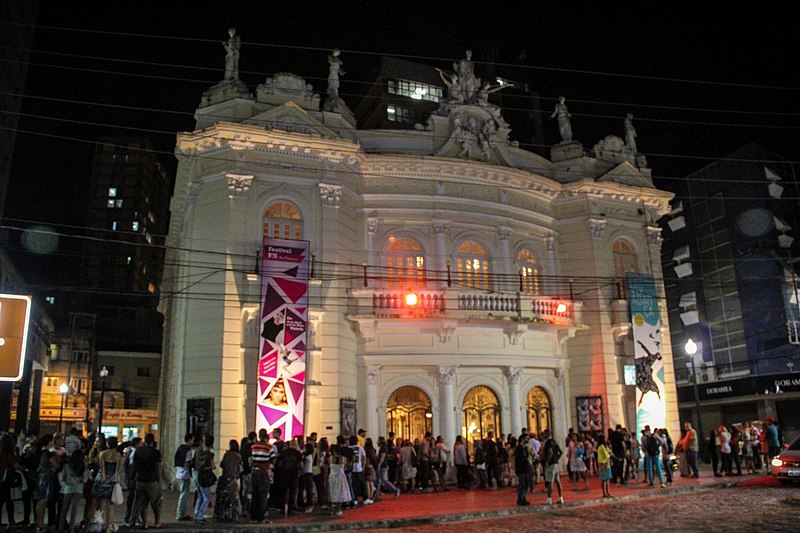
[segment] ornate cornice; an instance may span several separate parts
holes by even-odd
[[[226,174],[227,182],[227,186],[229,198],[245,198],[250,189],[254,175],[247,175],[241,174],[229,173]]]

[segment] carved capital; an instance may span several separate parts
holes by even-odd
[[[378,327],[378,320],[358,320],[358,329],[359,335],[364,342],[371,342],[375,340]]]
[[[661,247],[663,240],[661,235],[662,231],[662,227],[652,226],[646,226],[646,234],[648,242],[651,246]]]
[[[228,194],[229,198],[245,198],[250,189],[253,178],[253,175],[247,175],[231,173],[226,174]]]
[[[452,385],[454,381],[456,370],[456,366],[439,366],[438,369],[439,375],[438,380],[440,385]]]
[[[507,226],[500,226],[497,228],[498,234],[498,236],[500,240],[508,240],[511,236],[513,233],[513,229]]]
[[[523,371],[522,367],[509,366],[506,371],[509,384],[518,385]]]
[[[553,252],[555,248],[555,239],[553,236],[549,236],[544,239],[545,241],[546,248],[548,252]]]
[[[368,383],[371,385],[377,385],[380,377],[380,373],[381,367],[380,365],[373,365],[367,367],[367,373]]]
[[[368,218],[367,219],[367,229],[368,233],[373,234],[377,231],[378,222],[378,218],[376,217],[370,217]]]
[[[200,185],[199,182],[193,181],[188,184],[187,189],[187,202],[188,206],[194,206],[199,190]]]
[[[560,368],[555,368],[553,369],[554,375],[558,383],[560,384],[563,382],[564,374],[564,369]]]
[[[341,200],[343,187],[339,185],[324,184],[319,184],[320,195],[324,206],[338,208]]]
[[[593,238],[598,239],[602,238],[605,229],[607,224],[607,220],[603,219],[589,219],[589,223],[590,233]]]
[[[432,222],[435,235],[436,234],[444,234],[449,230],[450,222],[449,220],[436,219]]]

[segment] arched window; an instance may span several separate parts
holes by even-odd
[[[391,236],[388,240],[384,253],[386,264],[388,283],[390,287],[405,287],[409,285],[416,286],[424,284],[425,280],[425,263],[422,248],[417,241],[411,238],[399,238]]]
[[[470,451],[475,440],[486,438],[489,432],[493,432],[494,436],[498,436],[501,429],[501,407],[496,394],[488,386],[478,385],[469,390],[465,396],[462,408],[463,419],[462,424],[462,434]]]
[[[386,419],[387,434],[395,432],[396,442],[401,439],[408,439],[423,438],[426,432],[432,432],[432,408],[430,399],[424,391],[414,386],[403,386],[394,391],[390,396],[387,402]]]
[[[628,299],[628,288],[625,279],[627,273],[634,273],[638,272],[638,256],[635,250],[629,241],[622,239],[616,239],[612,245],[612,252],[614,263],[614,273],[617,280],[618,290],[618,298],[623,299]]]
[[[489,274],[489,258],[485,248],[480,244],[474,241],[465,241],[458,249],[456,259],[456,273],[458,282],[463,286],[481,289],[490,289]]]
[[[303,240],[303,223],[302,216],[298,208],[290,202],[284,201],[276,201],[269,205],[264,213],[263,222],[263,233],[265,237],[292,240]]]
[[[546,429],[552,429],[552,409],[549,397],[545,390],[537,386],[530,390],[527,396],[527,409],[528,427],[531,432],[539,435]]]
[[[518,273],[521,281],[521,292],[528,295],[540,295],[539,266],[534,255],[531,250],[524,248],[517,254]]]

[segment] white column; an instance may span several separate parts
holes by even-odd
[[[456,366],[440,366],[438,380],[440,395],[440,427],[442,435],[448,447],[451,447],[458,433],[456,425],[454,398],[454,381],[456,370]]]
[[[374,217],[367,218],[367,253],[369,265],[373,267],[377,267],[377,258],[378,256],[375,249],[375,239],[378,223],[378,219]]]
[[[509,391],[509,405],[510,413],[511,433],[515,435],[519,435],[522,428],[521,407],[519,383],[523,368],[510,366],[507,369],[507,375]]]
[[[446,281],[446,273],[448,256],[447,251],[447,236],[449,229],[450,222],[447,220],[434,220],[433,222],[435,253],[434,269],[438,271],[438,277],[443,280],[438,284],[439,288],[443,288],[447,286]]]
[[[558,290],[555,284],[556,275],[555,266],[555,239],[552,235],[545,239],[547,253],[546,262],[546,272],[544,272],[548,281],[544,284],[543,289],[545,295],[556,295]]]
[[[366,418],[366,426],[367,436],[373,438],[373,441],[376,442],[377,437],[384,433],[381,429],[379,424],[378,409],[378,384],[380,377],[380,371],[381,367],[379,365],[367,366],[367,395]]]
[[[512,228],[505,226],[500,226],[497,228],[500,245],[500,249],[502,270],[506,277],[507,282],[501,283],[501,290],[516,290],[518,284],[512,275],[513,273],[510,246],[509,240],[512,234]]]

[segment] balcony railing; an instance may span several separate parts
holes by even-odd
[[[450,289],[426,289],[413,291],[396,289],[365,288],[351,290],[351,294],[355,298],[358,309],[356,314],[372,314],[378,317],[439,317],[489,319],[513,318],[567,325],[579,324],[581,320],[578,302],[546,296],[532,296],[519,293],[494,293],[476,290]],[[417,303],[413,305],[406,304],[406,296],[412,291],[417,297]]]

